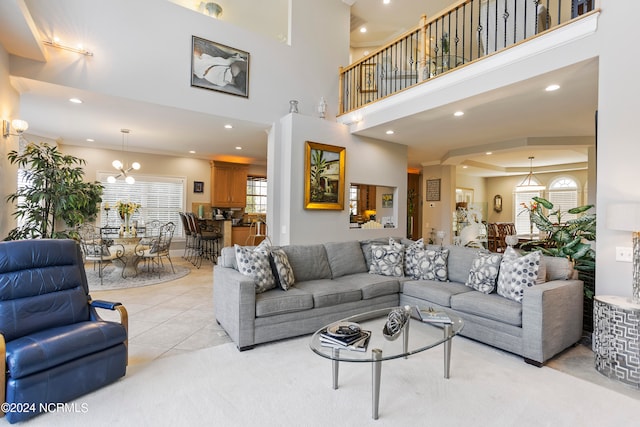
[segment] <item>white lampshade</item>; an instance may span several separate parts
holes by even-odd
[[[136,162],[133,162],[132,164],[132,168],[135,170],[139,170],[141,167],[140,163]]]
[[[628,231],[640,231],[640,204],[636,203],[622,203],[620,204],[612,204],[607,207],[607,228],[615,230]]]
[[[27,122],[23,120],[15,119],[11,121],[11,125],[15,132],[19,134],[23,133],[27,130],[29,126]]]
[[[125,178],[125,182],[128,184],[134,184],[135,182],[135,181],[134,177],[130,176],[128,176]]]
[[[110,176],[107,178],[107,182],[112,184],[116,182],[116,178],[114,176]]]
[[[119,170],[122,169],[123,165],[123,163],[117,159],[113,161],[112,164],[113,167]]]

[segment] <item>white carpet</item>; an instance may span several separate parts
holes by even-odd
[[[160,359],[149,364],[131,367],[127,375],[115,384],[78,399],[75,403],[79,409],[86,403],[86,413],[52,413],[41,415],[25,424],[32,426],[193,426],[200,425],[223,426],[461,426],[617,426],[637,425],[640,402],[631,398],[549,368],[538,368],[525,364],[521,358],[460,337],[454,339],[450,380],[443,379],[443,348],[439,347],[404,359],[383,362],[379,420],[371,419],[371,365],[367,363],[340,363],[339,390],[331,388],[331,362],[310,352],[307,336],[260,346],[240,353],[231,343],[190,353]],[[431,328],[425,325],[412,326],[411,334],[425,334]]]

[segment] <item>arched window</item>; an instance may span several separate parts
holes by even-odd
[[[561,212],[561,221],[563,222],[576,217],[576,215],[566,213],[569,209],[577,207],[579,205],[578,194],[578,184],[573,178],[564,176],[554,179],[551,183],[548,190],[548,199],[554,206],[554,211],[559,209]],[[552,221],[558,219],[552,217]]]

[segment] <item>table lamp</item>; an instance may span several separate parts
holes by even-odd
[[[633,259],[632,302],[636,304],[640,304],[640,204],[632,203],[610,204],[607,209],[607,227],[614,230],[631,231],[633,243]]]

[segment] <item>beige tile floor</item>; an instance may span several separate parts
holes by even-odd
[[[191,351],[232,341],[214,319],[212,294],[213,284],[211,262],[203,261],[201,268],[197,269],[179,256],[175,256],[171,258],[175,264],[191,268],[191,272],[184,277],[173,281],[144,287],[91,292],[92,298],[120,302],[126,307],[129,315],[129,365],[144,364],[158,358]],[[99,314],[105,319],[114,320],[119,316],[106,310],[100,310]]]

